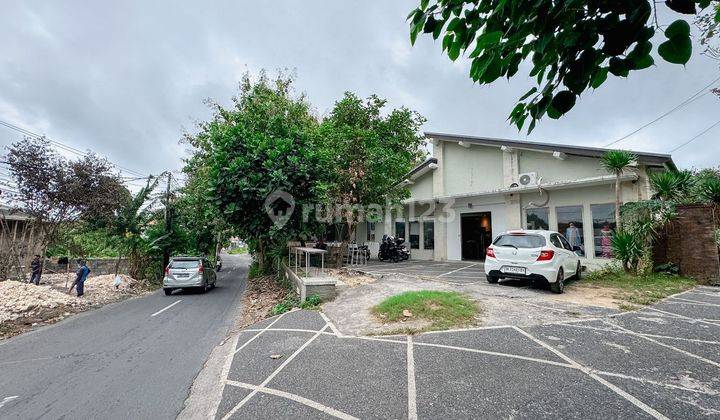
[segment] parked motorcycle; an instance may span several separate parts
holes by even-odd
[[[410,254],[404,245],[404,239],[392,237],[388,235],[384,235],[381,242],[378,254],[378,259],[382,261],[388,261],[397,262],[408,259]]]

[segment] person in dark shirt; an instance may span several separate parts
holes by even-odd
[[[42,272],[42,263],[39,255],[36,254],[30,265],[31,269],[31,277],[29,283],[34,283],[35,285],[39,285]]]
[[[84,283],[88,276],[90,271],[86,264],[84,260],[78,260],[78,270],[76,273],[76,277],[68,292],[69,293],[72,291],[73,287],[76,287],[77,295],[79,297],[83,296],[84,292]]]

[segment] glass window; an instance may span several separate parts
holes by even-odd
[[[582,211],[582,206],[566,206],[562,207],[556,207],[557,220],[558,224],[558,230],[568,241],[573,251],[579,251],[581,256],[585,256],[585,251],[583,234]]]
[[[531,208],[526,210],[526,228],[529,230],[549,230],[549,208]]]
[[[556,234],[552,234],[550,238],[552,245],[558,248],[563,248],[563,246],[559,239],[559,236]]]
[[[539,235],[511,234],[501,235],[495,240],[494,245],[497,246],[505,246],[519,248],[540,248],[546,244],[545,238]]]
[[[170,268],[183,269],[191,269],[198,268],[200,264],[200,260],[173,260],[170,264]]]
[[[564,248],[569,251],[574,251],[574,249],[573,248],[565,237],[561,235],[559,235],[559,239],[562,244],[563,248]]]
[[[591,210],[593,221],[594,252],[596,257],[607,258],[612,258],[611,236],[616,229],[616,224],[614,211],[616,206],[612,204],[603,204],[591,205]]]
[[[405,231],[405,222],[403,221],[396,221],[395,224],[395,237],[404,239],[406,238]]]
[[[419,222],[415,221],[409,222],[409,237],[410,245],[411,249],[419,249]]]
[[[366,227],[367,235],[366,240],[369,241],[375,241],[375,223],[373,222],[366,222]]]
[[[423,249],[434,249],[434,220],[425,220],[423,223],[424,244]]]

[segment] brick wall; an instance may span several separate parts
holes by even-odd
[[[720,264],[718,250],[714,237],[714,232],[716,228],[716,217],[713,206],[702,205],[677,206],[678,217],[668,225],[654,247],[654,260],[655,264],[671,262],[679,266],[681,275],[692,277],[706,284],[717,284],[720,280]]]

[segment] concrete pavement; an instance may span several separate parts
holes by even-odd
[[[177,293],[165,297],[161,290],[148,296],[121,302],[77,315],[57,324],[39,329],[0,343],[0,419],[75,418],[134,419],[139,418],[174,419],[181,410],[193,380],[200,370],[211,351],[226,335],[232,325],[245,284],[248,261],[246,256],[224,256],[224,270],[218,273],[217,288],[206,293]]]
[[[720,418],[720,289],[703,287],[675,296],[640,311],[565,322],[519,327],[510,325],[421,334],[416,336],[357,337],[340,334],[322,313],[311,311],[294,311],[251,326],[234,337],[234,350],[220,379],[224,387],[215,417],[219,419],[346,418],[555,418]]]

